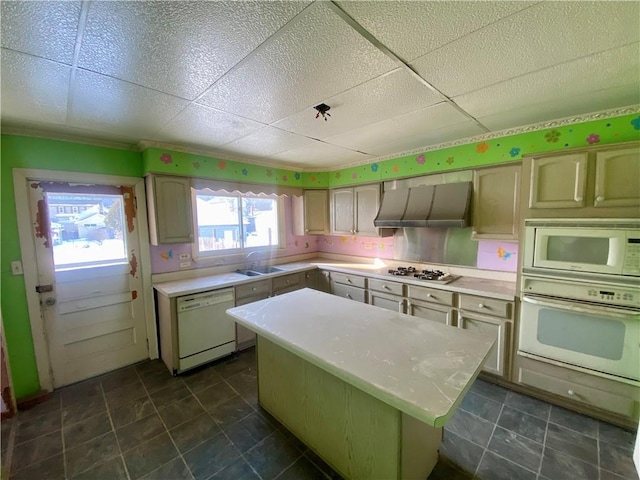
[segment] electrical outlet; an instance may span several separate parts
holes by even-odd
[[[190,260],[191,256],[189,253],[183,253],[179,255],[179,259],[182,260]]]
[[[21,261],[12,261],[11,264],[11,269],[12,275],[22,275],[23,273],[23,269]]]
[[[185,261],[187,262],[180,262],[180,268],[187,268],[191,266],[191,262],[189,261]]]

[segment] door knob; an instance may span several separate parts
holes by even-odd
[[[55,297],[47,297],[44,302],[46,306],[52,306],[56,304],[56,300]]]

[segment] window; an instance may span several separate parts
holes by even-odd
[[[56,271],[86,267],[92,265],[120,264],[128,262],[124,212],[123,205],[124,201],[121,194],[100,194],[86,193],[78,194],[71,192],[53,192],[47,194],[47,203],[58,210],[72,208],[61,203],[70,201],[84,201],[89,200],[94,204],[93,211],[85,208],[85,212],[78,221],[66,217],[50,222],[50,230],[53,247],[53,258]],[[76,211],[78,206],[73,207]]]
[[[225,191],[213,191],[209,189],[194,190],[193,200],[194,204],[194,215],[196,239],[197,255],[202,256],[225,254],[234,251],[238,252],[255,249],[276,248],[280,245],[281,228],[280,221],[280,201],[276,195],[258,195],[247,193],[229,193]]]

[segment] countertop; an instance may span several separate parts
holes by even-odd
[[[478,373],[494,342],[493,338],[390,311],[307,288],[227,310],[240,324],[317,366],[386,403],[432,426],[439,427],[446,423]]]
[[[153,284],[153,287],[159,292],[168,297],[173,297],[186,295],[249,283],[268,278],[272,278],[283,275],[317,269],[317,265],[307,262],[295,262],[276,266],[283,270],[280,272],[256,276],[248,276],[238,273],[232,272],[187,279],[162,282]]]
[[[177,280],[158,283],[153,285],[156,290],[167,297],[174,297],[244,284],[297,272],[301,272],[320,268],[326,270],[359,275],[391,281],[461,293],[486,296],[502,300],[513,301],[516,295],[516,282],[499,281],[467,276],[463,276],[448,284],[418,280],[411,277],[395,277],[387,273],[388,267],[383,267],[372,265],[337,262],[316,261],[314,262],[299,262],[275,265],[283,270],[280,272],[250,277],[238,273],[232,272],[181,280]]]

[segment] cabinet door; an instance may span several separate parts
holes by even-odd
[[[387,295],[383,295],[378,293],[374,291],[369,291],[369,304],[385,309],[401,313],[405,313],[405,302],[403,298],[399,296]]]
[[[521,165],[475,170],[473,184],[474,192],[473,223],[472,238],[479,239],[518,239],[518,222],[520,179]]]
[[[236,322],[236,349],[241,350],[249,347],[255,345],[256,341],[256,334],[252,331],[241,325]],[[261,292],[261,293],[250,297],[246,297],[241,300],[236,300],[236,306],[246,305],[250,303],[268,298],[269,294],[266,292]]]
[[[328,233],[329,216],[328,205],[328,190],[306,190],[304,193],[304,222],[306,234],[324,234]]]
[[[193,226],[191,200],[191,180],[185,177],[153,176],[147,183],[147,187],[151,186],[152,194],[147,196],[151,201],[149,205],[150,227],[150,237],[152,245],[179,243],[189,243],[193,241]]]
[[[354,225],[356,234],[364,236],[378,236],[379,232],[373,223],[379,209],[380,203],[380,184],[368,185],[354,188],[355,214]]]
[[[453,326],[454,320],[455,310],[442,305],[432,304],[419,302],[415,302],[410,300],[407,305],[407,314],[435,322],[450,326]]]
[[[311,287],[326,293],[331,293],[331,273],[326,270],[319,270],[315,272],[316,274],[316,283],[314,287]]]
[[[496,338],[496,342],[489,355],[482,370],[502,376],[505,374],[506,359],[508,342],[507,340],[508,330],[508,322],[503,320],[490,317],[483,317],[470,314],[464,312],[460,312],[458,323],[458,327],[477,333],[485,335],[492,335]]]
[[[619,150],[596,152],[595,194],[594,207],[629,207],[640,206],[640,147]]]
[[[538,158],[533,158],[531,162],[531,182],[529,202],[529,208],[570,208],[583,207],[585,203],[585,193],[587,177],[587,153],[561,155]]]
[[[352,188],[331,190],[331,233],[341,235],[351,235],[355,233],[354,224],[354,191]]]

